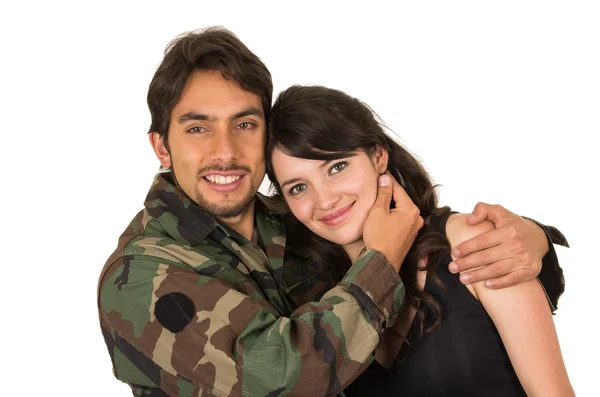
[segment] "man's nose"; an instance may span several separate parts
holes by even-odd
[[[237,160],[237,146],[234,134],[225,129],[220,129],[215,132],[213,138],[211,141],[211,153],[213,161],[221,162],[227,164]]]

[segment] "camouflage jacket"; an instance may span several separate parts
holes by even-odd
[[[144,208],[133,220],[120,238],[117,248],[105,265],[99,280],[98,300],[101,328],[112,362],[115,376],[132,387],[135,396],[320,396],[339,394],[370,362],[382,331],[393,324],[404,303],[405,290],[398,275],[382,254],[376,251],[367,251],[348,272],[341,282],[324,294],[320,300],[299,305],[310,281],[306,277],[306,267],[298,263],[284,262],[285,232],[282,223],[262,209],[258,198],[255,213],[256,244],[250,241],[206,213],[171,182],[169,174],[158,174],[147,197]]]

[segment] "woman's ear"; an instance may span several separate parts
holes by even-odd
[[[375,167],[378,173],[382,174],[386,172],[388,168],[388,164],[389,156],[388,151],[383,147],[377,144],[373,153],[372,158]]]

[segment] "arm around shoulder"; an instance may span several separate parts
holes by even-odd
[[[569,247],[568,241],[561,231],[552,226],[544,225],[530,218],[525,218],[529,221],[533,223],[543,231],[547,240],[548,246],[548,252],[542,257],[542,266],[538,278],[542,285],[548,297],[553,313],[557,309],[559,299],[565,289],[565,281],[562,269],[559,262],[558,257],[554,248],[554,244],[560,245],[565,247]]]
[[[383,328],[391,324],[401,309],[404,296],[403,284],[380,270],[391,266],[375,254],[364,259],[363,265],[351,270],[343,282],[327,293],[321,301],[304,304],[288,317],[283,317],[266,300],[258,298],[263,294],[239,272],[239,281],[227,282],[236,279],[235,269],[224,270],[233,274],[220,278],[201,274],[184,264],[149,256],[133,256],[121,258],[107,268],[101,281],[99,293],[99,306],[102,330],[113,361],[115,375],[136,390],[160,389],[171,395],[198,395],[205,391],[227,396],[265,395],[285,391],[287,395],[330,395],[338,392],[358,375],[371,360]]]

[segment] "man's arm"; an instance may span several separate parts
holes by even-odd
[[[336,394],[351,382],[370,362],[383,329],[392,326],[404,303],[405,289],[398,275],[399,266],[424,221],[404,191],[396,191],[386,176],[388,184],[379,183],[377,202],[371,210],[367,224],[380,225],[369,229],[366,253],[357,260],[339,284],[329,291],[317,302],[306,303],[286,318],[273,307],[256,281],[257,274],[250,275],[244,264],[235,262],[217,246],[195,249],[169,239],[141,236],[128,242],[122,237],[123,254],[110,259],[101,276],[99,290],[100,319],[117,378],[131,385],[135,392],[160,391],[173,396],[201,395],[238,396],[320,396]],[[398,206],[390,210],[392,196]],[[281,293],[273,284],[271,293]]]
[[[549,250],[543,257],[541,270],[537,277],[541,283],[548,299],[551,303],[552,312],[556,311],[558,304],[558,300],[563,293],[565,288],[565,282],[562,268],[560,267],[554,246],[556,244],[566,247],[570,247],[566,238],[556,227],[544,225],[532,219],[527,218],[544,231]]]
[[[512,286],[532,279],[539,276],[552,309],[556,310],[558,299],[564,290],[564,279],[552,242],[566,245],[566,240],[557,229],[550,227],[548,229],[534,221],[518,216],[498,205],[478,203],[468,221],[471,226],[486,220],[493,222],[496,228],[466,241],[454,248],[453,255],[458,258],[449,265],[452,273],[462,272],[460,280],[465,284],[484,281],[487,288],[496,289]]]
[[[321,396],[335,394],[350,382],[370,361],[383,329],[393,324],[404,302],[404,288],[396,272],[381,253],[371,250],[354,265],[340,284],[328,292],[320,301],[306,304],[287,317],[282,317],[261,297],[261,292],[249,281],[234,287],[217,278],[201,274],[180,263],[144,255],[122,258],[109,267],[101,283],[99,301],[102,327],[113,361],[116,376],[127,383],[161,389],[170,395],[195,395],[195,391],[207,391],[224,396],[307,395]]]

